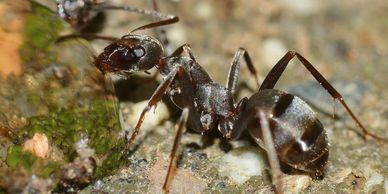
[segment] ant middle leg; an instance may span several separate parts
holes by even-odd
[[[313,67],[313,65],[302,56],[298,53],[294,51],[288,51],[277,63],[271,70],[266,77],[261,86],[258,90],[270,89],[274,88],[274,87],[287,66],[290,60],[296,56],[299,60],[304,66],[313,76],[320,84],[334,99],[339,101],[356,124],[363,132],[363,137],[369,136],[379,141],[383,142],[388,143],[388,140],[380,137],[370,132],[363,126],[359,120],[347,105],[342,96],[321,74],[318,70]]]
[[[229,91],[233,94],[234,94],[239,76],[239,72],[240,66],[241,57],[243,56],[246,63],[250,72],[250,73],[254,78],[258,87],[260,86],[259,79],[257,73],[250,56],[247,51],[243,48],[239,48],[237,52],[235,53],[228,75],[227,83],[226,86]]]

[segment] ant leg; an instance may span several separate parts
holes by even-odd
[[[194,61],[195,63],[196,61],[196,60],[193,53],[190,45],[186,43],[187,44],[184,44],[176,49],[170,56],[170,57],[174,57],[182,55],[183,52],[185,52],[189,55],[190,59]]]
[[[144,121],[145,115],[152,107],[156,108],[157,102],[159,102],[164,94],[171,85],[174,80],[178,77],[178,81],[181,81],[184,86],[181,90],[181,95],[185,97],[180,100],[184,106],[190,109],[190,114],[189,121],[191,122],[191,126],[194,130],[198,131],[202,131],[202,125],[200,121],[200,118],[198,114],[194,109],[194,95],[190,95],[193,91],[187,89],[189,88],[184,81],[183,82],[181,80],[189,80],[188,74],[186,72],[183,67],[176,67],[178,68],[170,72],[166,77],[164,81],[160,84],[151,97],[146,107],[142,111],[138,121],[135,127],[131,136],[128,141],[127,146],[127,150],[132,143],[139,132],[142,122]]]
[[[170,155],[170,160],[168,169],[167,173],[163,187],[163,191],[166,193],[168,193],[171,180],[173,173],[176,167],[175,159],[176,157],[176,152],[178,148],[182,135],[184,132],[186,128],[185,127],[188,120],[189,110],[188,108],[184,108],[182,112],[181,116],[178,123],[178,127]]]
[[[231,93],[234,94],[239,76],[239,73],[241,56],[243,56],[245,61],[252,76],[254,77],[258,87],[260,86],[260,85],[256,70],[251,59],[251,58],[245,48],[239,48],[237,52],[235,54],[233,58],[232,64],[230,68],[227,81],[227,85],[226,86]]]
[[[169,15],[161,13],[157,11],[151,10],[147,10],[133,7],[125,6],[106,5],[102,5],[97,8],[97,11],[108,10],[122,10],[130,12],[140,13],[146,15],[159,19],[159,21],[144,25],[133,30],[129,33],[132,33],[136,31],[141,30],[157,27],[171,24],[175,23],[179,21],[179,17],[178,17],[174,15]]]
[[[275,193],[283,193],[282,184],[282,179],[281,181],[282,173],[280,168],[280,164],[276,152],[274,144],[273,139],[269,126],[268,119],[268,115],[265,115],[263,111],[257,110],[259,114],[255,116],[259,117],[261,129],[263,134],[263,137],[265,148],[270,165],[271,169],[272,178],[272,182],[275,187]]]
[[[132,134],[127,143],[127,148],[129,148],[129,147],[139,132],[142,122],[144,121],[145,115],[152,107],[155,107],[156,109],[157,102],[159,102],[164,94],[167,90],[176,76],[178,72],[178,71],[182,71],[182,69],[175,69],[174,71],[170,72],[162,83],[160,84],[151,97],[146,107],[142,110],[141,114]]]
[[[342,95],[320,74],[318,70],[315,69],[311,63],[298,53],[294,51],[288,51],[285,56],[281,58],[268,74],[262,84],[259,90],[270,89],[274,88],[275,85],[284,71],[288,64],[290,60],[296,56],[302,63],[305,67],[313,76],[328,93],[335,99],[339,101],[351,117],[358,127],[363,131],[364,137],[369,136],[375,139],[383,142],[388,143],[388,140],[380,137],[368,131],[361,123],[350,109],[346,103],[343,99]]]

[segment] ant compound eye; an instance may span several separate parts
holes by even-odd
[[[128,48],[122,47],[120,47],[117,49],[120,54],[119,54],[122,61],[129,62],[130,62],[136,59],[136,58],[135,54],[127,49]]]
[[[144,56],[145,54],[145,49],[141,46],[139,46],[134,48],[133,47],[132,52],[134,55],[135,56],[138,58],[140,58]]]

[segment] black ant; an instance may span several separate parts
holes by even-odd
[[[138,134],[146,113],[160,101],[164,93],[168,91],[171,98],[175,105],[183,110],[178,123],[178,128],[170,155],[170,163],[163,187],[164,192],[168,192],[178,145],[186,126],[191,129],[202,134],[212,129],[216,128],[220,131],[224,138],[232,140],[239,138],[246,129],[261,148],[266,149],[272,171],[273,183],[277,192],[282,193],[280,162],[292,168],[307,173],[315,178],[322,177],[329,154],[329,147],[326,133],[323,126],[310,106],[298,97],[273,88],[291,60],[296,57],[322,86],[334,99],[339,101],[356,124],[363,131],[363,137],[369,136],[377,140],[387,143],[388,141],[369,132],[361,123],[347,105],[338,91],[315,69],[311,63],[298,53],[294,51],[288,51],[276,64],[268,74],[260,86],[258,79],[256,71],[248,52],[241,47],[235,54],[230,69],[227,84],[223,86],[213,81],[208,74],[197,62],[188,43],[179,47],[169,56],[163,57],[164,51],[160,41],[146,35],[138,35],[129,33],[120,39],[108,38],[113,42],[95,59],[94,64],[102,73],[112,73],[126,77],[134,72],[145,71],[156,67],[164,78],[149,100],[148,104],[143,110],[132,134],[128,139],[127,150]],[[260,87],[250,98],[246,97],[235,103],[233,97],[238,79],[241,58],[244,58],[250,72]],[[145,28],[157,27],[157,25],[151,26]],[[187,52],[187,56],[182,55]]]
[[[166,33],[162,26],[173,24],[179,21],[178,17],[174,15],[162,13],[158,11],[158,6],[156,0],[151,0],[153,8],[153,10],[143,9],[130,6],[114,5],[110,4],[106,1],[100,0],[56,0],[57,10],[57,15],[70,24],[73,29],[77,33],[61,36],[56,39],[56,43],[64,42],[69,39],[78,38],[82,38],[86,40],[101,39],[111,41],[115,41],[119,39],[117,38],[96,34],[94,32],[90,33],[89,26],[96,23],[95,17],[107,10],[119,10],[142,14],[150,16],[157,21],[139,27],[132,31],[133,32],[139,30],[158,27],[158,39],[160,39],[167,51],[166,54],[171,53],[172,51],[172,47],[169,42]],[[95,80],[103,86],[107,93],[108,94],[114,93],[118,91],[112,91],[111,85],[114,85],[110,77],[106,78],[99,77]],[[153,81],[157,75],[156,74],[149,78]]]
[[[159,12],[156,1],[152,0],[154,10],[147,10],[129,6],[125,6],[109,5],[106,1],[98,0],[56,0],[57,6],[57,11],[58,15],[66,21],[78,32],[83,32],[89,25],[92,20],[100,13],[106,10],[122,10],[124,11],[138,13],[150,16],[163,21],[160,21],[149,24],[151,26],[155,24],[161,22],[167,24],[174,23],[178,21],[178,17],[171,15],[166,15]]]

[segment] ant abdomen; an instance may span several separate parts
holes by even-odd
[[[270,89],[260,91],[252,96],[247,102],[245,110],[241,115],[236,123],[236,128],[245,127],[249,130],[251,135],[260,146],[264,149],[263,136],[259,118],[257,114],[260,110],[268,115],[269,127],[273,137],[274,145],[280,161],[295,169],[311,174],[314,178],[322,174],[323,169],[327,162],[329,153],[326,133],[320,121],[316,118],[315,113],[305,102],[298,97],[281,91]]]

